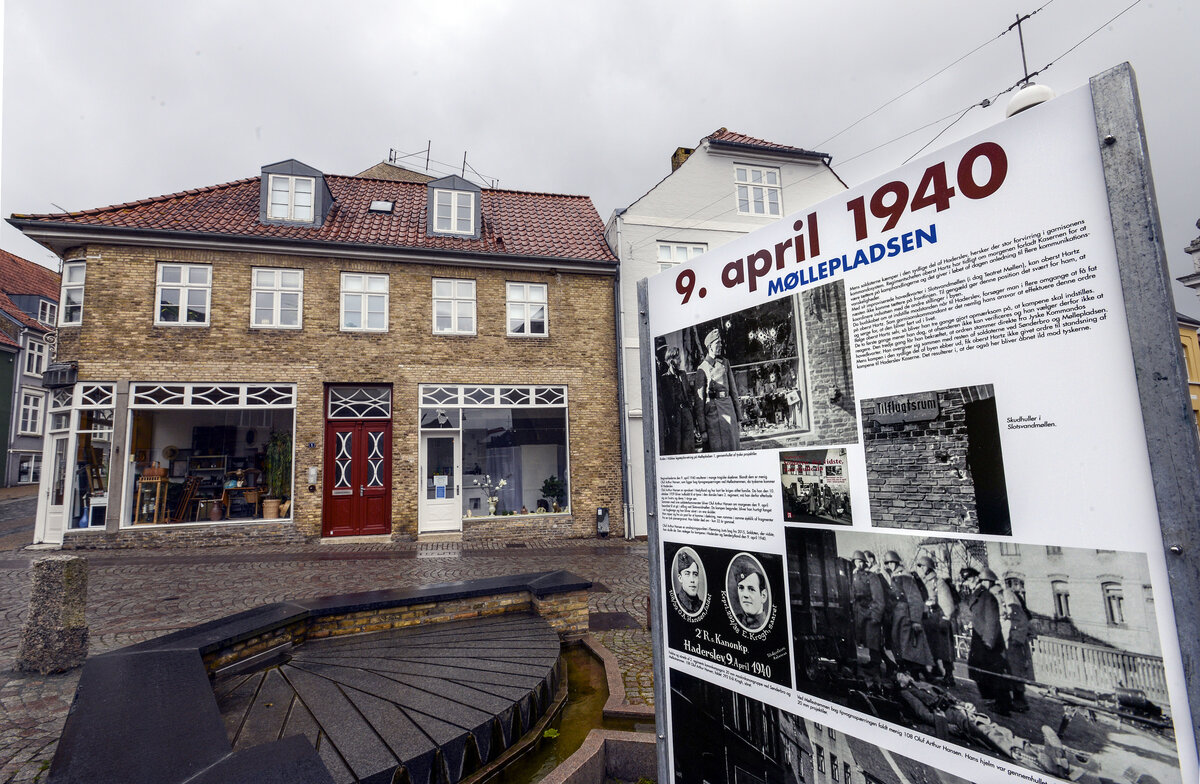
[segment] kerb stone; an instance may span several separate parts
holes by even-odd
[[[33,563],[33,576],[28,618],[20,643],[17,670],[37,672],[44,675],[66,671],[83,664],[88,652],[88,631],[85,615],[88,573],[86,559],[78,556],[54,555],[39,559]]]

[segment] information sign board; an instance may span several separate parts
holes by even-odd
[[[1194,499],[1200,476],[1195,428],[1176,434],[1174,490],[1158,476],[1158,410],[1187,410],[1181,381],[1148,400],[1146,377],[1178,378],[1177,356],[1166,370],[1147,371],[1134,321],[1172,308],[1165,286],[1157,300],[1132,291],[1129,278],[1162,276],[1153,259],[1132,259],[1120,236],[1112,167],[1104,161],[1097,118],[1112,100],[1093,83],[654,277],[643,284],[644,409],[656,455],[649,470],[656,671],[666,781],[705,781],[1197,781],[1196,755],[1179,627],[1186,620],[1176,612],[1163,531]]]

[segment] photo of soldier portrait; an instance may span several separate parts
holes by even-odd
[[[1126,591],[1146,597],[1151,581],[1145,554],[905,534],[792,527],[785,530],[787,578],[796,688],[805,694],[846,707],[867,717],[916,730],[1043,773],[1079,781],[1179,781],[1178,755],[1153,602],[1127,602]],[[882,553],[880,571],[872,568],[874,552]]]
[[[748,553],[738,553],[730,563],[726,577],[727,595],[730,608],[739,625],[750,632],[757,632],[765,627],[771,616],[772,602],[771,591],[764,569],[756,557]]]
[[[708,598],[707,579],[703,564],[695,550],[689,547],[682,547],[675,554],[671,570],[673,595],[679,610],[685,617],[692,618],[696,617],[704,607]]]
[[[818,523],[844,525],[852,525],[850,486],[845,473],[846,448],[829,449],[781,452],[779,456],[780,465],[783,520],[787,523]]]
[[[660,446],[661,454],[670,455],[695,452],[703,442],[704,425],[704,405],[689,374],[682,370],[680,352],[677,347],[665,347],[663,367],[658,380],[658,395],[661,441]]]
[[[656,370],[655,374],[657,430],[661,455],[781,448],[818,443],[848,443],[856,441],[858,432],[854,404],[844,283],[840,281],[771,301],[655,338]],[[690,406],[684,399],[690,386],[696,397]],[[695,427],[689,435],[688,417]]]

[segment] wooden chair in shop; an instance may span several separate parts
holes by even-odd
[[[184,522],[187,518],[187,512],[188,508],[194,501],[200,482],[200,478],[192,476],[186,479],[180,499],[176,505],[169,520],[172,523],[177,523]]]

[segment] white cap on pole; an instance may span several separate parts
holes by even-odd
[[[1011,117],[1025,110],[1056,97],[1055,91],[1048,86],[1028,82],[1011,99],[1006,108],[1006,118]]]

